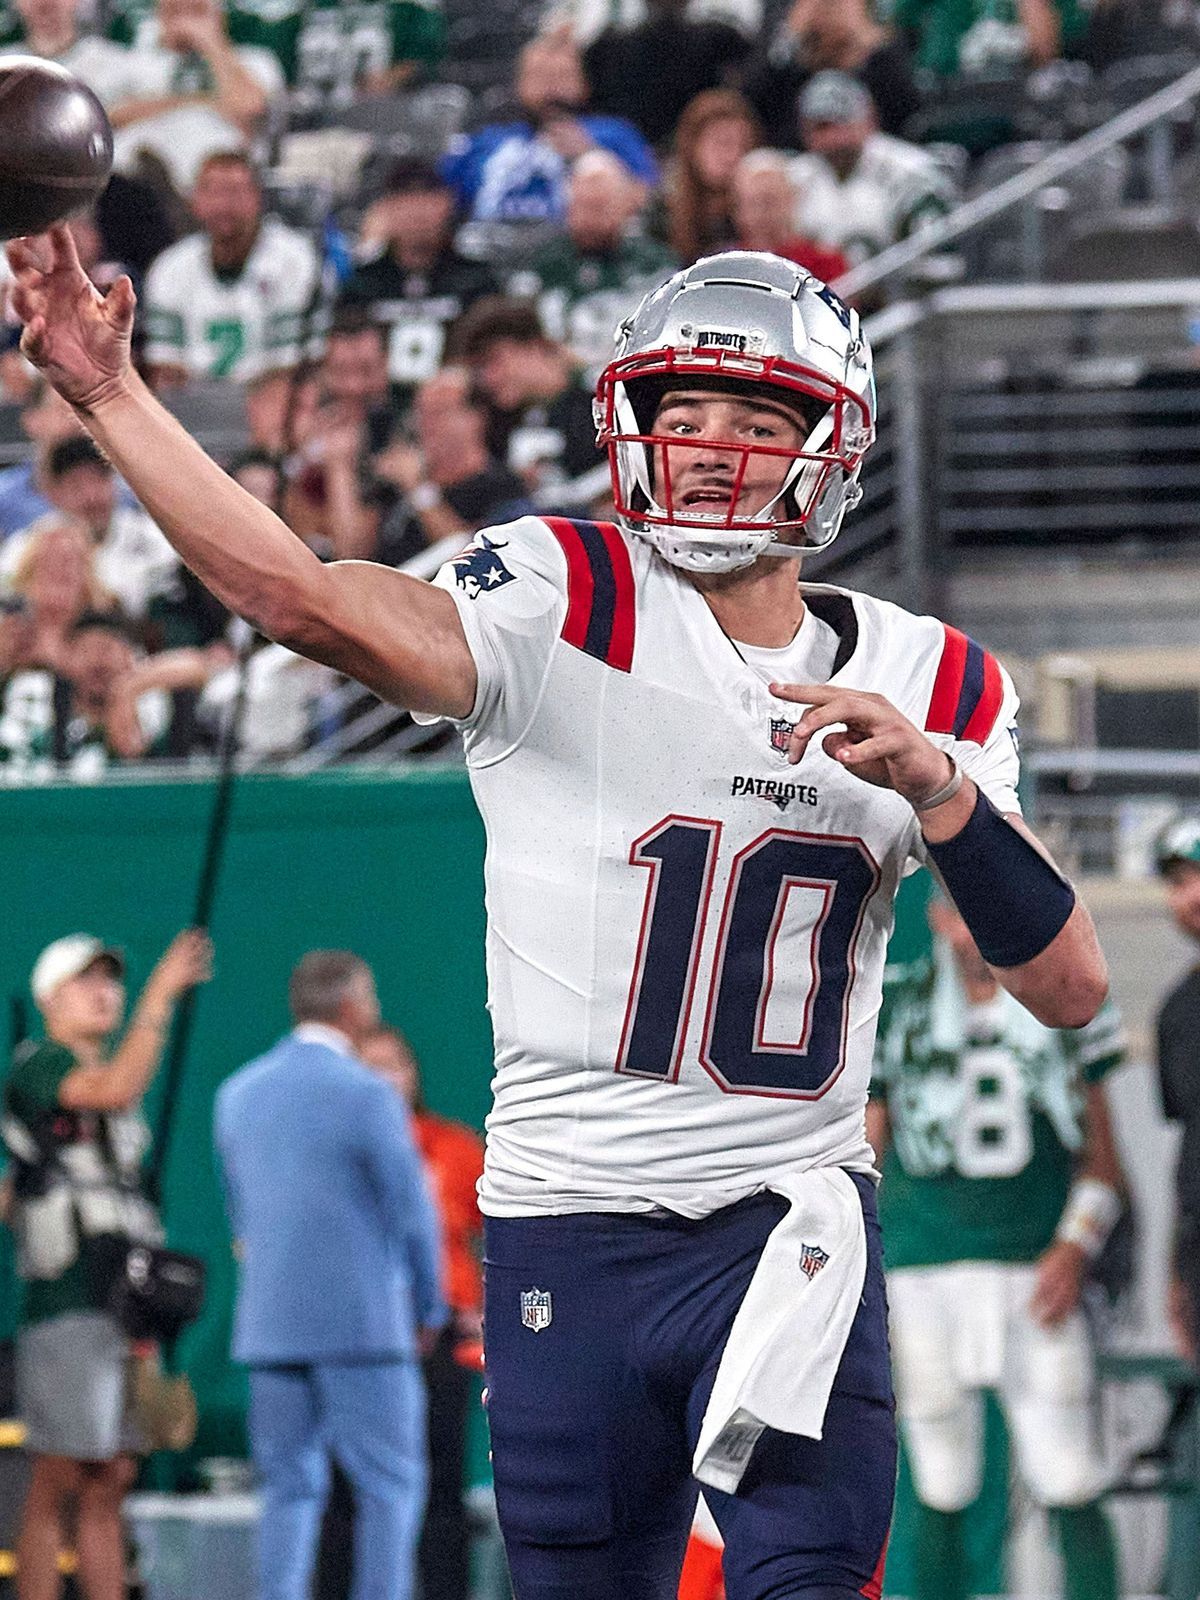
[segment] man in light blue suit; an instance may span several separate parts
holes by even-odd
[[[241,1267],[233,1340],[233,1357],[250,1368],[250,1440],[264,1495],[260,1548],[260,1600],[307,1600],[332,1457],[354,1485],[356,1512],[352,1600],[409,1600],[426,1486],[426,1451],[420,1351],[446,1316],[439,1286],[439,1231],[403,1102],[390,1085],[354,1057],[355,1042],[378,1025],[379,1011],[371,969],[347,951],[316,951],[304,956],[292,975],[289,995],[296,1026],[274,1049],[229,1077],[216,1098],[215,1135]]]

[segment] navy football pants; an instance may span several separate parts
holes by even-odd
[[[695,1222],[665,1215],[587,1215],[487,1220],[485,1311],[488,1399],[497,1503],[517,1600],[674,1600],[697,1491],[690,1462],[723,1346],[768,1234],[787,1209],[782,1198],[764,1193]],[[895,1485],[896,1447],[882,1266],[873,1185],[857,1177],[867,1223],[868,1267],[864,1293],[838,1373],[820,1442],[767,1430],[760,1439],[736,1496],[704,1491],[724,1539],[727,1600],[850,1600],[859,1594],[877,1598]],[[522,1324],[522,1293],[537,1289],[550,1294],[550,1323],[538,1332]]]

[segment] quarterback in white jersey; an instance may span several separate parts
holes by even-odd
[[[462,723],[471,778],[488,832],[489,983],[498,1062],[481,1203],[489,1214],[666,1208],[695,1217],[756,1191],[796,1166],[835,1165],[870,1171],[863,1113],[893,901],[906,866],[925,857],[916,812],[894,791],[870,786],[818,749],[792,767],[787,748],[800,708],[771,691],[771,683],[823,682],[884,695],[1008,812],[1016,812],[1015,692],[1002,668],[952,629],[872,598],[816,585],[797,590],[801,621],[790,644],[774,647],[737,642],[720,627],[703,594],[644,541],[629,542],[604,525],[528,518],[484,534],[437,578],[455,597],[480,678],[475,707]]]
[[[697,263],[653,292],[624,325],[598,390],[597,421],[612,462],[617,525],[532,519],[484,533],[431,586],[364,562],[320,564],[286,528],[208,462],[129,371],[133,292],[123,280],[102,300],[85,280],[65,230],[10,246],[25,351],[70,401],[183,557],[222,600],[268,633],[418,712],[457,720],[488,831],[489,970],[499,1073],[485,1184],[487,1372],[497,1502],[517,1600],[672,1600],[700,1477],[722,1535],[729,1600],[878,1598],[896,1465],[882,1266],[863,1116],[892,894],[909,861],[932,861],[1004,986],[1050,1026],[1081,1026],[1101,1005],[1107,976],[1086,910],[1016,817],[1013,691],[994,659],[960,633],[859,595],[797,583],[794,559],[836,537],[875,429],[871,358],[855,314],[803,270],[770,256],[734,252]]]

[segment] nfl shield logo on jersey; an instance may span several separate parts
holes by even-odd
[[[815,1244],[802,1243],[799,1267],[810,1282],[829,1260],[829,1254]]]
[[[552,1322],[552,1296],[550,1292],[534,1288],[520,1292],[522,1325],[536,1333],[544,1331]]]
[[[790,737],[797,723],[780,718],[771,718],[769,724],[769,735],[771,748],[776,752],[783,755],[787,754]]]

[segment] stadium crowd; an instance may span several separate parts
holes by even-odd
[[[370,559],[431,573],[443,548],[521,514],[611,515],[609,470],[593,439],[592,394],[618,322],[644,290],[681,264],[730,246],[775,252],[830,282],[953,209],[987,152],[1014,136],[1025,94],[1051,95],[1059,72],[1100,72],[1159,37],[1195,41],[1200,4],[1120,0],[714,0],[583,0],[493,13],[490,27],[424,0],[0,0],[2,50],[61,60],[96,89],[116,129],[117,176],[94,213],[71,223],[79,251],[99,287],[129,271],[139,291],[138,355],[147,380],[202,438],[224,440],[223,465],[323,559]],[[287,758],[329,740],[353,706],[333,673],[243,632],[189,572],[68,409],[19,354],[14,318],[0,326],[0,539],[0,775],[9,782],[95,777],[112,765],[210,755],[236,699],[240,659],[250,667],[244,744],[257,759]],[[942,907],[943,981],[928,962],[891,979],[873,1107],[899,1205],[934,1177],[921,1142],[970,1143],[942,1127],[937,1085],[965,1062],[980,1083],[1039,1077],[1038,1208],[1010,1203],[977,1255],[989,1264],[988,1292],[1037,1290],[1038,1307],[1012,1326],[1034,1352],[1082,1331],[1078,1309],[1098,1243],[1067,1206],[1079,1150],[1119,1216],[1129,1200],[1099,1086],[1123,1057],[1113,1016],[1077,1045],[997,1008],[997,986]],[[396,1140],[421,1157],[443,1230],[440,1278],[448,1319],[431,1291],[394,1342],[368,1346],[379,1366],[421,1348],[430,1405],[430,1438],[408,1439],[410,1461],[358,1472],[358,1493],[418,1460],[432,1488],[420,1559],[426,1600],[466,1593],[463,1431],[479,1357],[478,1140],[425,1107],[412,1051],[370,1008],[350,1026],[341,992],[299,1005],[288,1057],[319,1046],[321,1071],[399,1112],[365,1071],[349,1082],[349,1050],[390,1081],[414,1114]],[[1008,1400],[1027,1491],[1054,1514],[1071,1591],[1098,1600],[1116,1593],[1117,1569],[1098,1460],[1079,1446],[1089,1416],[1048,1417],[1020,1373]],[[98,945],[58,956],[33,984],[52,1042],[9,1090],[8,1112],[117,1111],[78,1079],[100,1049],[91,1022],[54,1024],[63,985],[121,978],[118,953]],[[963,1382],[953,1450],[928,1426],[916,1472],[928,1559],[923,1593],[946,1599],[964,1579],[962,1515],[980,1474],[978,1381]],[[1178,1348],[1193,1358],[1198,1337],[1194,973],[1165,1007],[1159,1042],[1167,1114],[1187,1125],[1172,1309]],[[272,1455],[299,1402],[278,1388],[279,1349],[265,1356],[245,1340],[239,1358],[273,1372],[259,1387],[256,1448],[263,1480],[299,1521],[275,1526],[281,1550],[312,1554],[326,1481],[272,1484]],[[171,1006],[208,971],[204,948],[153,981],[129,1029],[154,1035],[124,1061],[132,1093],[152,1078]],[[910,1235],[908,1257],[893,1244],[893,1297],[914,1289],[911,1344],[934,1349],[924,1273],[935,1270],[954,1299],[965,1257]],[[74,1477],[42,1471],[26,1522],[25,1561],[52,1570]],[[1159,860],[1179,926],[1197,938],[1200,831],[1192,824]],[[220,1155],[228,1171],[260,1167],[263,1115],[229,1117]],[[693,1544],[685,1596],[719,1593],[719,1556]],[[983,1120],[969,1179],[1016,1181],[998,1165],[994,1122]],[[901,1414],[919,1429],[929,1374],[909,1360]],[[104,1559],[115,1568],[120,1479],[101,1508]],[[303,1112],[320,1134],[331,1118],[316,1094]],[[934,1002],[950,1017],[931,1065]],[[354,960],[332,973],[343,989],[364,977]],[[262,1206],[270,1222],[277,1174],[264,1171]],[[300,1365],[317,1373],[325,1362],[305,1344]],[[417,1527],[380,1534],[413,1544]]]
[[[1016,135],[1028,96],[1045,104],[1061,74],[1098,72],[1132,53],[1195,41],[1200,7],[1157,0],[893,0],[590,0],[485,9],[455,0],[284,0],[0,0],[0,54],[33,53],[68,65],[106,104],[116,135],[116,175],[94,213],[72,223],[80,253],[98,286],[128,270],[140,294],[139,355],[149,380],[206,443],[206,426],[225,440],[227,465],[324,557],[426,563],[428,548],[530,510],[601,515],[610,506],[607,469],[593,442],[590,395],[617,322],[647,286],[678,264],[730,245],[775,251],[830,281],[953,208],[980,153]],[[0,346],[0,698],[0,769],[8,781],[97,773],[108,763],[211,752],[236,691],[228,619],[182,568],[159,533],[19,354],[11,319]],[[288,756],[329,737],[346,713],[333,675],[256,641],[244,743],[258,759]]]

